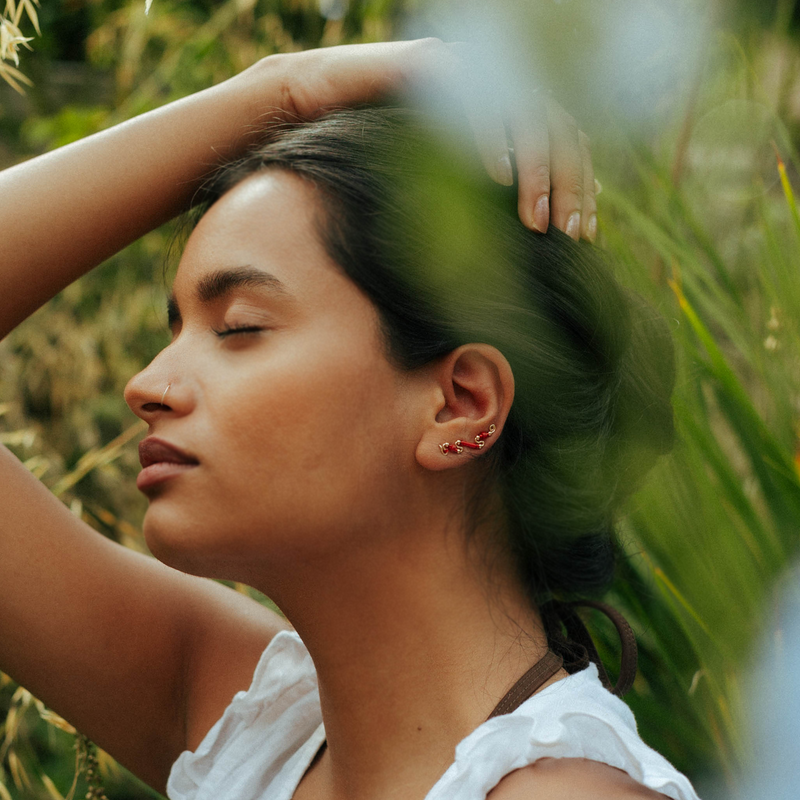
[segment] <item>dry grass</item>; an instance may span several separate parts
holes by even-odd
[[[38,0],[6,0],[5,10],[0,19],[0,76],[18,92],[23,93],[22,84],[32,85],[30,81],[18,68],[19,64],[19,47],[31,49],[29,43],[34,38],[23,35],[20,25],[30,24],[37,35],[41,35],[36,7],[39,5]]]

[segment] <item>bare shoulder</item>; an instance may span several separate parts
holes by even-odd
[[[551,800],[665,800],[665,796],[642,785],[625,772],[603,763],[580,758],[543,758],[533,764],[510,773],[487,795],[487,800],[528,800],[539,797],[547,797]]]

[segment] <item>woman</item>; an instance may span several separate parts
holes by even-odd
[[[481,724],[527,669],[558,643],[557,626],[536,607],[553,590],[594,589],[607,578],[612,509],[669,435],[671,420],[634,361],[640,325],[592,251],[563,235],[528,233],[468,168],[438,154],[436,141],[395,111],[343,113],[274,134],[260,150],[246,156],[266,112],[310,121],[328,108],[374,100],[408,80],[408,63],[424,71],[454,64],[442,43],[427,41],[326,50],[266,59],[233,80],[8,171],[0,179],[0,224],[5,233],[0,302],[4,334],[62,287],[132,240],[190,205],[217,151],[235,163],[204,188],[208,208],[187,243],[169,301],[173,342],[127,386],[126,401],[151,427],[140,447],[139,487],[150,499],[144,535],[163,565],[115,546],[74,518],[5,450],[0,458],[4,559],[0,567],[0,665],[142,778],[174,798],[265,798],[580,797],[696,797],[687,781],[641,743],[625,711],[599,684],[593,666],[571,675],[552,657],[533,697],[511,713]],[[518,110],[512,128],[522,222],[544,232],[550,217],[574,239],[594,236],[593,179],[583,140],[563,113],[552,107],[542,116]],[[476,137],[489,172],[505,184],[510,178],[503,125],[489,120]],[[195,576],[243,580],[274,597],[291,623],[210,581]],[[459,198],[474,199],[485,224],[473,224]],[[664,432],[628,458],[624,441],[642,442],[660,429]],[[513,267],[537,251],[543,260],[523,274]],[[487,270],[440,273],[480,262]],[[458,257],[435,250],[444,240]],[[530,305],[509,305],[522,292]]]

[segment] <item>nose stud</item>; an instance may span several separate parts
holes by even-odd
[[[164,401],[167,394],[171,386],[170,382],[165,389],[160,402],[160,405],[164,406]]]
[[[462,453],[465,447],[470,449],[479,450],[485,446],[485,440],[494,434],[496,430],[495,424],[491,424],[487,430],[481,432],[475,437],[473,442],[469,442],[458,439],[453,444],[446,442],[438,445],[443,455],[450,453],[458,454]]]

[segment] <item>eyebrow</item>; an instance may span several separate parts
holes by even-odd
[[[289,293],[282,282],[272,274],[250,266],[244,266],[231,269],[215,271],[203,277],[196,286],[195,293],[201,304],[208,304],[225,296],[235,290],[241,288],[265,288],[274,293],[281,295],[289,296]],[[173,291],[168,299],[167,304],[168,321],[170,326],[181,321],[181,315],[176,297]]]

